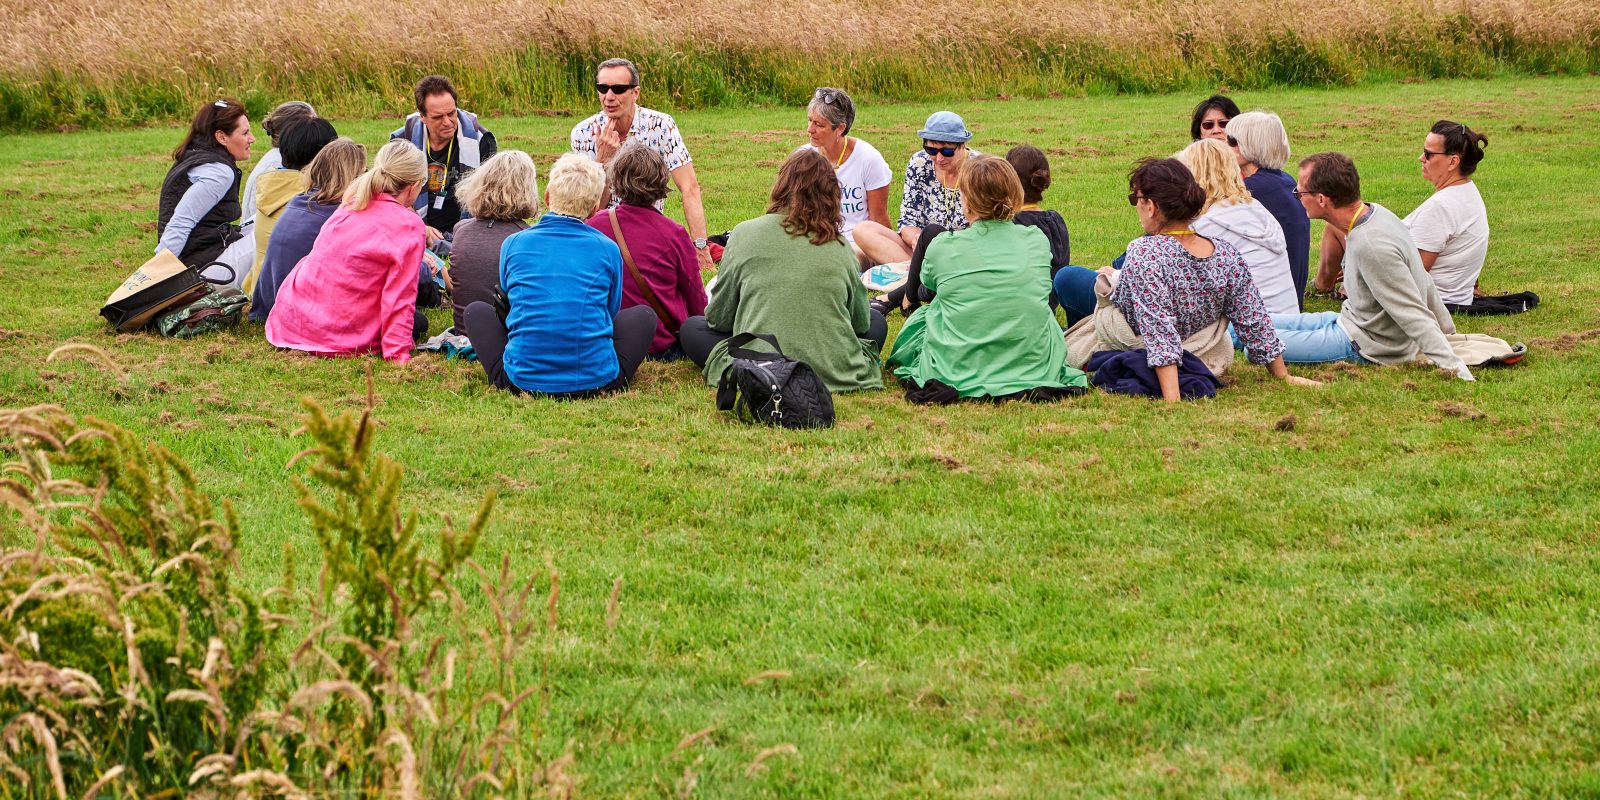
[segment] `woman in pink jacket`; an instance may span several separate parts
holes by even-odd
[[[387,361],[408,363],[413,342],[426,332],[427,320],[416,308],[419,271],[426,239],[422,220],[411,207],[428,175],[424,154],[408,142],[396,139],[380,150],[371,169],[353,182],[344,195],[342,205],[323,226],[309,254],[298,263],[283,282],[266,323],[265,338],[275,346],[329,356],[379,352]]]

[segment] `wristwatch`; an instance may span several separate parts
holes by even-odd
[[[705,250],[708,246],[708,241],[706,237],[698,237],[693,240],[694,247],[698,250]]]

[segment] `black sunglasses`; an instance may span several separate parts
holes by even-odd
[[[1137,193],[1139,192],[1130,192],[1127,196],[1130,206],[1137,206],[1137,202],[1142,199],[1149,199],[1144,196]]]
[[[1207,120],[1201,123],[1201,128],[1208,131],[1219,128],[1225,129],[1228,123],[1228,119],[1223,119],[1221,120]]]
[[[829,88],[818,88],[814,96],[826,104],[833,104],[837,102],[842,93],[837,90]]]
[[[1225,138],[1227,143],[1230,147],[1237,148],[1239,145],[1238,139],[1230,135]]]
[[[960,148],[959,147],[946,147],[942,148],[929,145],[924,145],[924,151],[931,156],[936,156],[941,155],[948,158],[954,157]]]
[[[1425,148],[1422,151],[1422,157],[1425,161],[1430,159],[1434,156],[1440,156],[1453,155],[1445,152],[1438,152],[1430,151]]]
[[[1320,192],[1298,189],[1299,188],[1291,190],[1291,193],[1294,197],[1299,198],[1306,195],[1311,195],[1320,194]]]
[[[623,94],[637,87],[637,84],[607,84],[597,83],[596,86],[597,93],[603,96],[608,93],[619,95]]]

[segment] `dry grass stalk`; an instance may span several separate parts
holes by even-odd
[[[752,686],[769,681],[786,679],[792,676],[792,672],[785,670],[768,670],[749,677],[743,681],[743,686]]]
[[[697,743],[707,739],[716,729],[717,725],[712,725],[687,735],[680,740],[674,749],[673,754],[675,755],[693,746]]]
[[[791,755],[798,756],[799,752],[797,747],[791,743],[784,743],[761,750],[746,769],[746,776],[751,777],[767,768],[765,762],[770,758],[780,755]]]
[[[623,575],[618,575],[614,582],[607,604],[605,617],[608,630],[614,631],[620,621],[620,598],[623,586]]]

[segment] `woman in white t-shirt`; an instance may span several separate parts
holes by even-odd
[[[1449,306],[1471,305],[1488,248],[1489,229],[1485,205],[1475,183],[1470,179],[1483,157],[1488,138],[1459,123],[1442,120],[1435,124],[1425,138],[1420,160],[1422,175],[1435,186],[1435,192],[1404,220],[1418,249],[1425,269],[1429,271],[1442,302]]]
[[[853,232],[857,224],[870,220],[888,228],[888,190],[893,174],[887,162],[873,146],[866,142],[848,135],[855,118],[855,107],[850,97],[841,89],[826,87],[817,89],[808,107],[807,132],[811,142],[798,149],[817,149],[833,164],[841,187],[842,235],[855,248]]]

